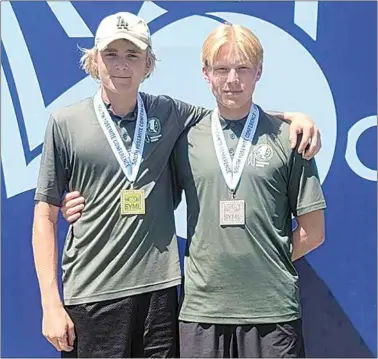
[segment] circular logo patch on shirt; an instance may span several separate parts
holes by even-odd
[[[266,144],[261,144],[257,146],[254,152],[256,161],[264,162],[268,162],[273,156],[273,150],[271,146]]]

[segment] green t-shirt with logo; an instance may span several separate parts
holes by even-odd
[[[184,263],[184,296],[179,318],[184,321],[219,324],[251,324],[280,322],[298,319],[300,315],[298,276],[291,259],[292,249],[292,215],[299,216],[326,207],[314,160],[309,161],[303,160],[296,150],[291,150],[289,142],[289,125],[267,115],[260,109],[258,126],[235,195],[235,200],[245,200],[245,226],[220,226],[220,200],[230,200],[230,193],[222,174],[213,144],[210,114],[186,131],[180,138],[174,150],[174,160],[178,186],[185,190],[187,206],[187,245]],[[234,155],[246,119],[236,121],[220,120],[230,156]]]
[[[181,283],[181,276],[175,230],[172,191],[172,179],[169,159],[176,141],[185,128],[205,116],[209,111],[163,96],[154,96],[142,93],[143,102],[146,110],[148,127],[141,165],[133,188],[144,190],[146,211],[145,215],[120,215],[120,194],[122,189],[130,189],[130,184],[120,166],[97,119],[94,109],[93,98],[88,98],[80,102],[61,109],[52,114],[46,130],[38,182],[35,195],[36,200],[59,206],[65,191],[79,190],[87,202],[80,218],[71,226],[66,238],[62,260],[64,301],[66,305],[85,303],[120,298],[175,286]],[[119,120],[113,118],[127,149],[130,149],[135,130],[136,110]]]

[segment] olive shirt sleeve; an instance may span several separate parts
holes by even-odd
[[[69,175],[68,162],[68,156],[64,140],[61,129],[53,115],[50,118],[46,128],[43,148],[42,153],[38,181],[35,196],[35,200],[45,202],[55,206],[60,206],[63,195],[68,188]]]
[[[169,164],[171,173],[172,185],[172,190],[174,206],[174,209],[178,209],[177,208],[180,203],[182,199],[182,192],[183,190],[180,181],[178,170],[178,165],[176,155],[177,157],[176,148],[173,153],[171,155],[169,159]]]
[[[291,151],[288,165],[289,169],[288,193],[290,208],[293,215],[297,217],[314,211],[326,208],[326,203],[321,186],[316,163],[314,158],[309,161],[302,158],[302,157],[298,152],[296,148]]]
[[[186,137],[187,133],[186,132],[190,127],[198,122],[212,111],[201,107],[192,105],[182,101],[173,98],[173,101],[179,128],[181,135],[177,141],[173,152],[170,157],[169,163],[172,175],[172,185],[174,204],[175,209],[180,204],[182,197],[182,192],[183,190],[180,182],[180,178],[178,158],[178,151],[182,151],[182,142],[184,141],[183,137]]]
[[[199,121],[209,113],[212,111],[201,107],[192,105],[176,99],[173,99],[176,112],[178,123],[181,130],[182,131],[197,123]]]

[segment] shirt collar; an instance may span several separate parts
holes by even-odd
[[[220,123],[223,130],[227,128],[237,127],[241,127],[243,128],[246,122],[248,115],[243,118],[238,120],[229,120],[222,118],[224,117],[219,116]]]
[[[135,106],[134,110],[130,113],[123,117],[121,117],[113,113],[113,112],[111,109],[111,104],[104,101],[104,104],[110,115],[113,121],[114,121],[118,124],[122,121],[124,120],[129,121],[135,121],[137,116],[137,106]]]

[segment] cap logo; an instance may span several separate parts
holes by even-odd
[[[120,30],[129,30],[128,26],[129,26],[127,22],[125,22],[124,18],[122,16],[118,16],[117,19],[118,19],[117,24],[117,28]]]

